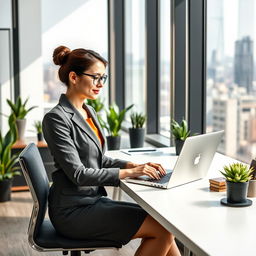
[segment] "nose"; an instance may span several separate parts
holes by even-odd
[[[102,88],[104,84],[103,84],[102,80],[99,80],[98,84],[96,85],[98,88]]]

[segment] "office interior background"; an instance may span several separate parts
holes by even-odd
[[[105,108],[115,101],[121,109],[134,103],[134,110],[145,113],[147,117],[146,127],[147,131],[147,142],[160,147],[173,145],[170,127],[171,119],[181,121],[184,117],[188,122],[192,133],[203,133],[225,129],[225,134],[217,151],[248,163],[256,156],[256,80],[254,40],[256,36],[256,0],[77,0],[73,1],[63,0],[0,0],[0,113],[8,115],[10,111],[5,99],[15,100],[20,94],[23,100],[29,97],[29,105],[38,107],[29,113],[27,119],[26,137],[36,137],[33,125],[34,121],[42,119],[45,113],[57,104],[60,94],[65,92],[65,87],[59,82],[57,73],[58,67],[52,63],[52,52],[58,45],[64,45],[72,49],[79,48],[93,49],[105,57],[110,62],[107,71],[109,78],[101,96],[105,101]],[[6,115],[0,115],[0,130],[4,135],[8,128]],[[123,127],[124,132],[131,126],[128,114]]]
[[[72,49],[81,47],[96,50],[110,62],[108,69],[109,79],[102,96],[105,100],[106,106],[115,101],[121,108],[134,103],[134,110],[143,112],[148,115],[147,126],[148,140],[155,145],[172,145],[170,129],[170,121],[173,117],[178,120],[187,119],[192,131],[201,133],[224,129],[225,135],[219,148],[220,152],[247,162],[256,155],[256,93],[254,39],[256,34],[255,25],[255,0],[212,0],[204,1],[136,0],[114,1],[102,0],[52,1],[47,0],[27,1],[1,0],[0,30],[1,36],[0,93],[1,97],[0,112],[8,115],[9,109],[6,103],[7,98],[14,100],[19,94],[24,99],[29,96],[29,104],[39,106],[29,114],[26,136],[35,136],[32,125],[34,121],[42,119],[43,115],[57,103],[60,93],[65,92],[65,87],[58,81],[57,68],[52,61],[52,50],[59,45],[66,45]],[[1,131],[5,132],[7,128],[6,118],[1,114],[0,119]],[[127,114],[127,122],[125,126],[129,128],[129,119]]]

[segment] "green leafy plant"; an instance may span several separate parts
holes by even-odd
[[[42,123],[39,119],[39,121],[35,121],[34,123],[34,127],[36,128],[37,133],[43,133],[42,128]]]
[[[220,171],[228,181],[237,183],[238,182],[245,182],[249,181],[252,177],[252,175],[253,169],[248,167],[247,165],[240,163],[233,163],[227,166],[224,166],[222,171]]]
[[[28,101],[29,98],[27,98],[23,104],[21,98],[19,95],[15,103],[14,104],[11,100],[7,99],[7,102],[10,107],[12,112],[11,115],[14,117],[10,117],[15,120],[20,119],[24,119],[27,114],[33,109],[37,107],[38,106],[33,106],[27,109],[26,110],[26,105]]]
[[[146,115],[144,115],[141,113],[133,112],[130,116],[131,121],[132,125],[132,128],[142,128],[146,120]]]
[[[185,140],[186,138],[190,136],[190,132],[188,128],[187,121],[183,119],[181,123],[180,124],[173,119],[171,123],[171,129],[173,136],[174,134],[175,139],[180,140],[186,141]]]
[[[95,100],[87,99],[87,104],[93,107],[97,113],[101,111],[104,107],[104,98],[103,101],[100,97],[96,99]]]
[[[112,104],[106,112],[107,118],[107,122],[101,119],[101,124],[103,128],[107,129],[109,136],[114,136],[112,137],[119,136],[119,132],[121,128],[121,125],[125,117],[126,112],[130,110],[133,106],[133,104],[126,108],[121,111],[120,111],[118,106],[114,103],[115,104]]]
[[[16,175],[20,175],[20,172],[16,171],[19,168],[14,166],[18,161],[18,155],[11,155],[11,149],[12,145],[16,142],[17,135],[17,131],[16,126],[11,120],[10,122],[10,128],[8,132],[7,132],[5,136],[2,136],[1,130],[0,133],[0,181],[6,179],[10,179],[14,176]]]
[[[104,98],[103,101],[100,97],[94,100],[88,99],[87,100],[87,104],[94,108],[97,114],[98,119],[101,126],[102,127],[104,127],[104,122],[100,114],[99,113],[103,110],[104,106]]]

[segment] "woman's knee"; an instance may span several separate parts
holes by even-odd
[[[174,240],[174,236],[168,231],[165,228],[149,215],[145,218],[145,219],[143,223],[133,238],[156,238],[161,239],[169,243],[170,243]]]

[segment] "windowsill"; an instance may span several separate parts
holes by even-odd
[[[170,147],[170,139],[162,135],[158,134],[147,134],[145,139],[146,141],[147,142],[157,147]]]

